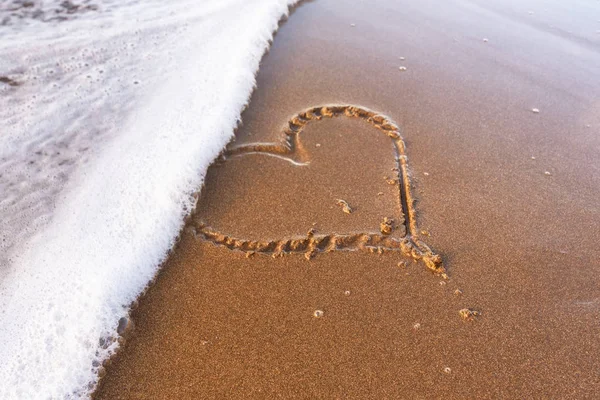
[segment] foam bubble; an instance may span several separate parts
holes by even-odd
[[[117,331],[120,319],[127,316],[130,305],[155,274],[181,228],[185,213],[193,206],[192,192],[201,185],[207,168],[229,140],[255,83],[254,76],[278,22],[294,0],[136,1],[97,1],[91,9],[58,12],[66,18],[47,18],[55,7],[73,7],[79,3],[54,1],[33,2],[35,10],[18,10],[24,14],[0,25],[1,43],[0,75],[15,85],[0,82],[0,189],[0,231],[2,235],[0,273],[0,399],[55,398],[85,398],[94,387],[103,361],[118,348]],[[7,14],[0,7],[0,20]]]

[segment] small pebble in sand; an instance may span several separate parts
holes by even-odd
[[[399,57],[399,59],[403,61],[404,59],[405,61],[405,57]]]
[[[383,220],[380,224],[380,230],[382,234],[386,235],[390,235],[393,230],[393,224],[394,220],[390,218],[386,217],[385,216]]]
[[[421,328],[421,324],[420,323],[416,323],[413,325],[413,329],[416,330],[420,329]]]
[[[336,202],[336,204],[342,207],[343,212],[347,214],[351,214],[353,211],[352,209],[346,201],[342,199],[337,199]]]
[[[314,317],[316,318],[320,318],[324,316],[324,311],[320,310],[315,310],[313,314]]]
[[[481,313],[478,311],[466,308],[459,310],[459,314],[464,321],[471,321],[475,320],[475,318],[479,317]]]
[[[429,238],[430,234],[429,232],[425,230],[421,230],[421,234],[425,236],[428,236]]]
[[[540,110],[537,108],[532,108],[531,111],[536,114],[540,113]]]
[[[533,15],[535,13],[533,11],[529,11],[528,13],[529,15]]]
[[[551,174],[551,172],[547,171],[545,171],[544,174],[548,176],[552,175]]]
[[[459,289],[457,289],[454,291],[454,295],[459,296],[463,294],[463,292]]]
[[[321,144],[320,143],[316,143],[315,146],[317,147],[321,147]]]
[[[440,286],[444,286],[448,283],[445,281],[440,281],[439,284]]]
[[[345,296],[348,296],[352,293],[348,290],[346,290],[344,293]]]
[[[406,71],[407,69],[408,68],[404,66],[400,66],[399,69],[401,71]]]
[[[397,266],[401,268],[405,268],[407,264],[406,263],[405,261],[401,261],[397,263]]]
[[[535,156],[531,156],[532,161],[533,160],[536,160],[536,157]]]
[[[426,176],[427,176],[431,175],[427,172],[424,172],[425,177]]]
[[[384,193],[382,192],[378,192],[377,195],[380,196],[384,195]]]
[[[355,27],[357,25],[355,23],[351,23],[350,25],[351,27]]]
[[[447,367],[446,366],[443,370],[444,373],[449,374],[452,372],[451,369],[452,368]]]
[[[487,42],[486,43],[489,41],[488,38],[483,38],[483,42]]]
[[[586,128],[590,128],[592,126],[590,124],[586,124]]]

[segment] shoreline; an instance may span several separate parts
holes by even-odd
[[[292,0],[201,2],[190,0],[107,3],[90,12],[70,14],[68,19],[53,22],[44,17],[60,4],[60,0],[28,3],[0,28],[7,39],[0,44],[7,56],[0,61],[2,72],[21,84],[14,87],[0,81],[0,111],[4,123],[0,140],[0,189],[5,195],[0,202],[0,230],[2,234],[0,264],[0,399],[88,397],[93,389],[101,364],[115,352],[118,321],[129,313],[129,306],[146,287],[173,246],[187,213],[195,204],[192,194],[201,185],[208,166],[232,138],[238,119],[252,92],[259,62]],[[12,12],[0,6],[2,16]]]

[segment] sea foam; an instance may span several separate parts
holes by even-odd
[[[195,203],[191,194],[202,185],[206,169],[230,139],[252,91],[259,62],[281,18],[295,0],[115,1],[82,2],[40,1],[26,2],[14,0],[0,5],[0,236],[0,399],[85,398],[93,390],[101,363],[117,350],[116,331],[119,319],[128,314],[129,306],[144,289],[172,247],[186,215]]]

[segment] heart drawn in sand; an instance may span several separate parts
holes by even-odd
[[[197,209],[192,217],[192,226],[196,237],[233,250],[244,251],[247,255],[258,254],[266,254],[275,257],[290,254],[303,254],[308,260],[322,252],[359,250],[374,253],[394,251],[421,261],[430,269],[437,273],[444,274],[445,270],[440,256],[434,253],[419,237],[405,150],[405,144],[399,132],[399,128],[390,118],[362,107],[349,105],[330,105],[308,109],[292,117],[284,128],[279,142],[271,143],[254,143],[237,146],[227,150],[219,160],[223,163],[231,162],[234,158],[256,154],[269,155],[299,165],[304,165],[300,160],[306,159],[307,151],[301,139],[306,126],[311,122],[340,117],[363,120],[388,137],[392,144],[394,165],[392,169],[397,176],[387,182],[394,185],[395,209],[388,212],[402,222],[396,227],[391,216],[378,221],[375,229],[348,233],[340,232],[322,234],[311,228],[305,235],[292,235],[271,240],[259,240],[248,237],[239,237],[218,227],[211,227],[205,220],[201,210]],[[344,212],[351,213],[353,209],[342,199],[335,200]],[[401,235],[393,234],[398,232],[403,231]]]

